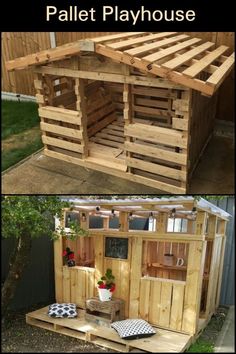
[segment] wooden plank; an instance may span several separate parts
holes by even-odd
[[[183,134],[179,131],[178,131],[171,129],[161,127],[153,126],[146,126],[143,124],[135,123],[133,124],[128,125],[130,126],[125,127],[125,135],[134,137],[138,138],[142,137],[143,140],[152,141],[150,142],[160,143],[165,145],[183,147],[181,148],[186,148],[187,144],[187,140],[183,138]]]
[[[165,327],[169,327],[170,319],[171,300],[172,292],[172,283],[164,282],[162,282],[161,293],[160,311],[161,313],[159,321],[159,325]]]
[[[150,280],[142,279],[141,278],[140,285],[140,292],[139,309],[139,313],[141,318],[147,321],[148,321],[149,315],[150,294]]]
[[[79,307],[84,308],[85,308],[86,292],[86,272],[83,270],[77,270],[77,284],[78,286],[76,288],[76,303]]]
[[[183,130],[184,131],[188,131],[189,124],[189,120],[187,119],[176,118],[172,118],[172,127],[175,129]]]
[[[63,300],[63,275],[62,271],[63,263],[62,255],[63,251],[62,238],[60,235],[59,238],[56,240],[54,240],[54,264],[55,284],[55,297],[57,302],[62,302]]]
[[[40,129],[44,131],[50,132],[64,136],[69,137],[80,139],[82,139],[82,132],[79,130],[74,129],[65,127],[62,127],[57,125],[41,122],[40,125]]]
[[[161,32],[163,33],[152,34],[136,38],[133,38],[126,40],[113,43],[109,43],[108,46],[114,49],[123,49],[130,46],[137,44],[140,44],[145,42],[152,41],[156,39],[160,39],[161,38],[170,36],[175,34],[178,32]]]
[[[134,153],[140,154],[142,155],[151,157],[171,162],[182,165],[186,165],[187,163],[187,156],[186,154],[178,153],[166,150],[154,146],[144,145],[138,142],[134,143],[130,142],[125,142],[125,149]]]
[[[71,290],[70,302],[75,303],[76,303],[76,289],[77,285],[78,285],[76,280],[77,276],[77,271],[79,271],[75,268],[71,267],[70,272],[70,292]]]
[[[96,125],[95,125],[88,129],[88,135],[89,137],[95,134],[99,131],[104,128],[109,124],[116,120],[116,116],[114,112],[113,110],[113,112],[98,122],[97,121]]]
[[[136,112],[140,113],[144,113],[150,116],[151,117],[168,117],[175,113],[174,112],[170,112],[167,110],[163,110],[155,108],[149,107],[138,106],[139,105],[135,105],[137,104],[133,105],[133,110]]]
[[[160,319],[161,311],[161,305],[160,307],[161,301],[161,288],[162,282],[160,281],[150,281],[150,296],[149,313],[148,322],[150,322],[152,324],[158,325]]]
[[[228,48],[229,47],[223,45],[212,51],[197,62],[188,68],[183,71],[182,74],[192,78],[195,77],[209,65],[226,51]]]
[[[95,137],[91,137],[90,140],[91,141],[96,143],[101,144],[105,146],[114,147],[121,149],[123,149],[124,145],[121,143],[105,139],[94,136]]]
[[[167,109],[168,107],[168,101],[163,101],[146,98],[136,98],[135,101],[135,105],[140,106],[145,106],[152,107],[163,108]]]
[[[146,35],[144,34],[148,32],[125,32],[121,33],[109,35],[99,37],[91,38],[92,41],[96,43],[102,43],[108,41],[114,40],[121,39],[129,37],[134,37],[140,35]]]
[[[72,43],[68,43],[64,45],[54,48],[45,50],[38,53],[30,54],[24,57],[19,58],[6,62],[6,66],[7,70],[23,69],[29,66],[41,64],[54,61],[59,60],[67,56],[78,54],[80,50],[79,48],[79,44],[78,42],[74,42]]]
[[[130,262],[124,261],[122,262],[121,260],[120,265],[120,275],[121,273],[120,284],[121,297],[125,302],[125,318],[128,318],[129,316],[129,305],[130,285]],[[131,249],[131,240],[129,237],[129,243],[128,245],[130,251]]]
[[[58,138],[54,138],[46,136],[42,136],[42,139],[43,143],[49,145],[57,147],[71,151],[82,153],[84,149],[84,146],[81,144],[72,143]]]
[[[185,292],[184,301],[184,308],[182,326],[182,330],[185,332],[195,334],[197,330],[197,324],[199,316],[199,312],[201,295],[201,288],[203,272],[205,255],[206,247],[206,242],[194,241],[189,244],[189,249],[187,265],[187,271]]]
[[[70,271],[69,267],[65,266],[63,266],[63,302],[71,302],[71,295],[70,278]]]
[[[142,54],[143,54],[151,50],[154,50],[166,45],[169,45],[185,39],[189,38],[189,36],[185,34],[181,34],[170,38],[164,39],[160,41],[144,45],[140,46],[136,48],[130,49],[125,51],[125,53],[132,56],[136,56]]]
[[[181,187],[160,181],[154,180],[150,178],[138,175],[132,174],[128,174],[123,171],[119,171],[119,169],[115,169],[102,164],[97,164],[93,161],[90,162],[89,159],[84,160],[71,156],[54,151],[49,150],[45,148],[44,153],[47,156],[59,159],[67,162],[72,163],[92,169],[96,170],[129,180],[146,185],[159,190],[160,191],[164,190],[164,191],[175,194],[186,194],[186,188]]]
[[[97,281],[103,276],[103,271],[104,253],[104,239],[102,235],[100,234],[101,235],[96,235],[96,237],[94,239],[94,243],[95,261],[95,286],[97,285]]]
[[[39,115],[40,117],[52,119],[58,121],[62,121],[68,123],[79,125],[81,124],[81,117],[79,113],[72,110],[61,108],[46,106],[47,107],[42,107],[38,109]]]
[[[50,104],[57,107],[61,105],[62,106],[67,107],[68,105],[75,104],[76,100],[75,92],[74,91],[70,91],[68,92],[62,93],[59,95],[51,98]]]
[[[214,45],[215,44],[211,42],[207,42],[205,43],[204,43],[183,54],[179,55],[179,56],[168,61],[162,64],[164,67],[172,70],[177,68],[196,56],[205,51]]]
[[[197,38],[193,38],[188,40],[165,49],[163,49],[156,53],[150,54],[144,57],[141,59],[149,62],[154,62],[168,56],[168,55],[173,54],[183,49],[185,49],[201,41],[201,39]]]
[[[184,302],[184,294],[185,286],[181,284],[173,284],[172,301],[170,319],[170,328],[176,330],[181,331],[182,325],[183,308]]]
[[[138,318],[139,312],[139,307],[140,285],[141,272],[142,256],[142,239],[138,237],[134,237],[132,240],[132,252],[131,256],[130,273],[130,289],[129,318]]]
[[[94,129],[95,128],[94,125],[95,124],[100,120],[107,115],[111,113],[111,114],[114,113],[114,106],[110,103],[109,104],[105,106],[105,105],[99,109],[88,116],[88,126],[90,127],[92,124]]]
[[[131,158],[127,157],[126,160],[127,165],[131,167],[139,169],[153,173],[158,175],[162,175],[171,178],[183,181],[186,181],[187,176],[185,171],[183,171],[168,167],[160,165],[161,164],[153,163],[149,162],[132,157]]]
[[[146,87],[138,86],[136,87],[132,86],[131,91],[133,94],[151,96],[151,97],[164,98],[177,98],[177,91],[170,91],[166,89]]]
[[[209,85],[214,85],[216,89],[221,84],[232,69],[234,66],[234,52],[232,55],[225,60],[223,64],[221,64],[217,70],[207,79],[206,83],[211,84]]]
[[[106,156],[105,156],[102,158],[97,158],[89,156],[87,159],[88,162],[97,164],[98,165],[109,167],[113,169],[117,169],[117,170],[125,172],[127,168],[127,167],[124,160],[120,159],[114,159],[113,161],[109,159],[108,161],[106,158]]]
[[[103,73],[99,73],[90,71],[75,70],[69,69],[43,66],[35,69],[35,72],[41,73],[45,73],[53,75],[66,76],[76,78],[96,80],[103,81],[119,83],[128,83],[136,85],[147,86],[159,87],[163,88],[184,89],[184,87],[178,84],[172,83],[162,79],[153,77],[145,77],[133,75],[128,76],[124,75]],[[105,53],[101,50],[101,54],[105,55]]]

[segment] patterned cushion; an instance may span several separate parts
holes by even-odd
[[[111,327],[115,329],[118,333],[121,338],[126,339],[136,339],[144,337],[148,337],[155,334],[156,333],[150,324],[144,320],[140,319],[127,319],[129,320],[124,320],[111,323]]]
[[[51,305],[49,305],[48,315],[51,317],[64,318],[70,318],[77,317],[76,304],[70,303],[55,303]]]

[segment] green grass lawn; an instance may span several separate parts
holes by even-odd
[[[28,156],[42,147],[41,136],[40,138],[39,119],[37,109],[37,104],[33,102],[25,102],[9,101],[3,100],[2,104],[2,171],[3,171]]]
[[[214,344],[209,341],[204,340],[200,338],[190,346],[186,352],[195,353],[201,353],[214,352]]]

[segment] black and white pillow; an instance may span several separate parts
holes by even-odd
[[[48,315],[51,317],[62,318],[72,318],[77,317],[77,315],[76,304],[70,303],[55,303],[51,305],[49,305]]]
[[[144,320],[140,319],[126,319],[128,320],[117,321],[112,323],[111,326],[113,328],[117,331],[120,337],[124,339],[135,339],[152,336],[156,333],[155,331],[149,323]]]

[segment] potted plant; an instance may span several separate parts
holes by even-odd
[[[73,251],[68,247],[65,248],[67,249],[63,251],[63,255],[64,259],[66,262],[68,266],[68,267],[72,267],[75,266],[75,262],[74,257],[75,257],[74,252],[75,251]]]
[[[112,295],[115,290],[115,284],[114,282],[115,278],[113,274],[112,275],[112,270],[108,268],[106,271],[105,275],[101,277],[99,281],[97,282],[98,286],[98,292],[100,301],[110,301],[112,297]]]

